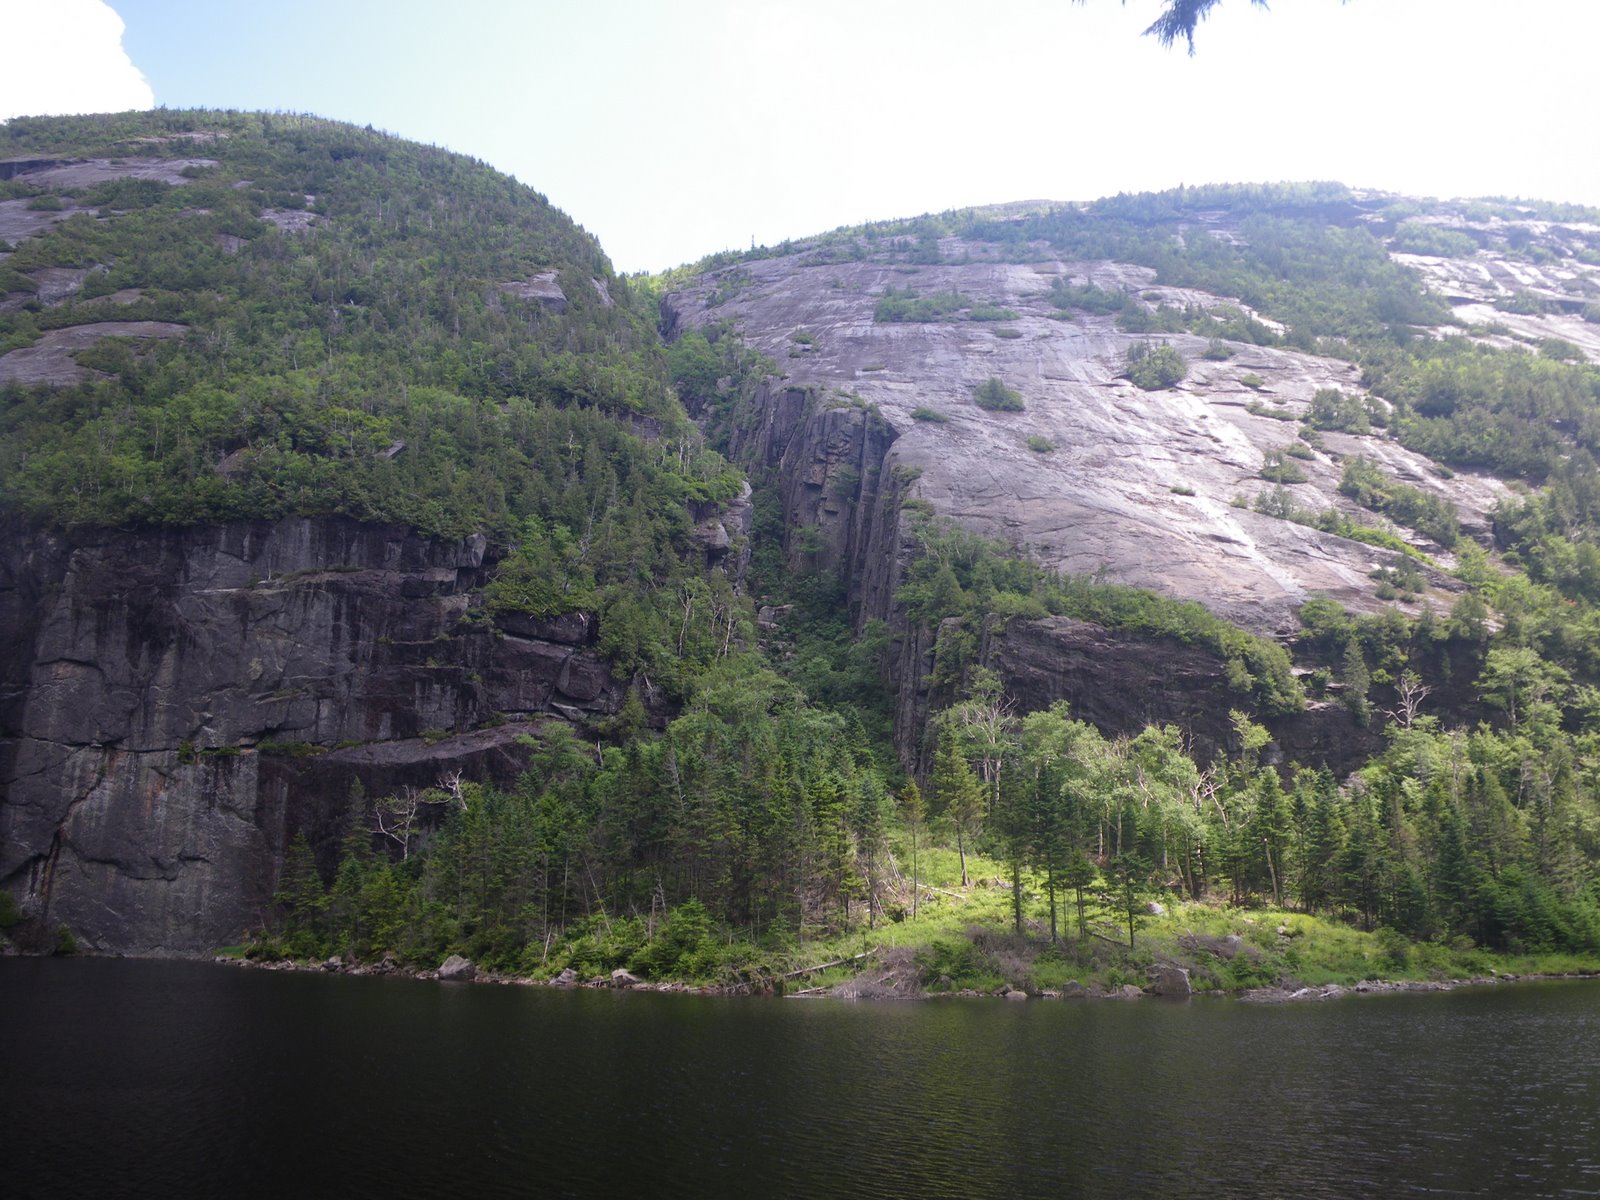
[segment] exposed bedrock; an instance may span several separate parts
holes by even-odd
[[[469,779],[512,780],[526,759],[516,739],[551,717],[581,720],[617,712],[628,687],[593,654],[594,621],[581,613],[546,622],[512,615],[492,622],[475,595],[490,567],[484,538],[434,541],[394,528],[323,519],[246,523],[181,531],[50,533],[11,526],[0,543],[0,880],[38,920],[68,927],[93,950],[132,953],[187,953],[226,943],[263,922],[285,844],[300,830],[330,851],[349,819],[352,784],[376,797],[459,770]]]
[[[733,416],[730,453],[747,468],[771,471],[782,501],[787,558],[794,566],[843,571],[858,628],[874,617],[888,622],[898,748],[905,765],[926,767],[929,748],[916,744],[929,712],[954,699],[931,684],[938,631],[913,626],[893,599],[914,549],[902,506],[909,498],[962,525],[1029,551],[1050,567],[1135,584],[1202,603],[1224,618],[1266,637],[1293,637],[1298,607],[1313,594],[1331,597],[1356,613],[1384,609],[1370,574],[1399,556],[1253,510],[1267,457],[1295,441],[1296,422],[1320,388],[1364,395],[1354,366],[1285,349],[1238,345],[1225,363],[1205,359],[1206,341],[1184,334],[1159,336],[1184,354],[1190,374],[1174,389],[1142,392],[1126,379],[1125,356],[1135,341],[1108,317],[1060,313],[1045,296],[1057,277],[1136,295],[1150,306],[1237,303],[1188,289],[1155,286],[1151,271],[1112,262],[998,262],[987,246],[945,239],[942,264],[913,269],[878,257],[823,263],[803,252],[725,267],[662,301],[668,336],[725,324],[780,365],[782,375],[753,390]],[[985,637],[982,654],[1024,712],[1060,699],[1108,733],[1132,733],[1150,722],[1177,724],[1204,762],[1228,743],[1231,710],[1246,705],[1227,685],[1226,664],[1203,648],[1124,635],[1059,618],[1010,625]],[[1295,451],[1305,480],[1288,488],[1297,508],[1358,512],[1338,490],[1344,458],[1364,454],[1387,473],[1451,503],[1469,536],[1487,537],[1489,511],[1505,491],[1491,478],[1458,472],[1448,478],[1376,428],[1369,434],[1325,433],[1319,448]],[[1382,743],[1335,702],[1271,722],[1282,759],[1348,770]],[[878,321],[873,308],[889,287],[949,294],[1011,310],[1007,320]],[[990,412],[974,403],[975,388],[993,376],[1022,395],[1021,412]],[[1425,601],[1447,610],[1461,586],[1442,571],[1426,570]],[[1449,552],[1397,527],[1443,567],[1453,563]]]

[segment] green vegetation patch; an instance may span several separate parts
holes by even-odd
[[[1126,358],[1126,369],[1129,379],[1141,390],[1151,391],[1169,388],[1182,381],[1187,373],[1187,366],[1180,352],[1169,344],[1155,344],[1140,341],[1129,348]]]
[[[992,376],[977,388],[974,393],[974,402],[981,408],[991,411],[1022,411],[1025,405],[1020,393],[1006,386],[1002,380]]]
[[[890,285],[874,307],[873,320],[882,323],[915,322],[931,322],[953,318],[973,303],[959,292],[949,291],[920,295],[910,288],[899,290]]]

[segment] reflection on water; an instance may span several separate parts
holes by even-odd
[[[847,1003],[592,993],[265,973],[185,963],[0,960],[0,1188],[7,1196],[578,1195],[1165,1196],[1600,1195],[1600,986],[1545,984],[1267,1008],[1228,1002]]]

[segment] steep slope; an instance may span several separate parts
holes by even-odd
[[[165,112],[117,117],[16,120],[0,129],[0,740],[0,881],[42,932],[66,926],[90,949],[151,953],[203,951],[270,923],[285,848],[302,833],[330,873],[343,835],[368,820],[371,798],[435,788],[442,778],[506,783],[526,765],[526,735],[548,720],[604,721],[635,691],[640,721],[660,718],[683,679],[663,628],[676,588],[710,589],[706,565],[729,547],[718,501],[736,498],[740,478],[701,444],[670,392],[654,329],[593,240],[531,190],[460,156],[309,117]]]
[[[679,374],[734,458],[776,474],[792,566],[844,572],[859,628],[875,617],[891,623],[902,755],[927,767],[918,732],[931,709],[954,698],[932,688],[943,630],[909,619],[896,598],[922,548],[915,530],[929,513],[1018,549],[1050,571],[1134,585],[1202,604],[1229,623],[1299,648],[1306,675],[1338,666],[1301,634],[1307,600],[1400,629],[1448,614],[1466,594],[1514,490],[1572,470],[1589,479],[1595,380],[1582,366],[1584,296],[1596,289],[1592,226],[1500,205],[1478,207],[1478,226],[1448,209],[1316,184],[1274,189],[1205,189],[1074,206],[1019,205],[849,231],[748,255],[680,279],[662,307],[678,345],[735,338],[769,359],[771,376],[756,385]],[[1205,755],[1228,744],[1228,708],[1262,701],[1229,681],[1229,663],[1205,653],[1159,687],[1145,652],[1079,622],[1003,619],[986,624],[975,646],[1030,708],[1064,697],[1106,729],[1132,733],[1151,720],[1179,723]],[[1301,716],[1283,710],[1273,721],[1286,757],[1354,769],[1377,747],[1365,720],[1350,721],[1337,690]],[[1478,653],[1464,642],[1443,652],[1433,690],[1461,719],[1482,715],[1470,691],[1442,686],[1449,658]],[[1194,648],[1171,644],[1153,660],[1193,658]],[[1421,667],[1422,642],[1390,662]],[[1528,327],[1474,323],[1487,311]],[[1144,360],[1171,366],[1170,378],[1153,377]]]
[[[994,246],[949,237],[938,244],[945,265],[907,267],[892,250],[858,262],[817,262],[814,254],[798,253],[721,269],[668,300],[682,325],[708,328],[724,322],[777,363],[785,385],[814,392],[813,408],[873,406],[896,434],[885,459],[865,466],[883,475],[917,472],[909,492],[965,526],[1028,549],[1050,567],[1076,574],[1096,574],[1202,601],[1230,621],[1265,633],[1286,634],[1297,628],[1294,613],[1309,595],[1321,593],[1358,612],[1380,609],[1369,573],[1393,554],[1236,505],[1262,492],[1267,456],[1296,445],[1296,425],[1319,390],[1334,389],[1365,400],[1359,366],[1286,348],[1234,343],[1226,361],[1206,361],[1209,338],[1184,332],[1158,335],[1190,364],[1186,378],[1169,388],[1143,391],[1128,379],[1128,353],[1152,335],[1120,331],[1117,314],[1063,316],[1048,292],[1057,280],[1132,297],[1141,308],[1219,308],[1239,302],[1190,289],[1158,286],[1150,269],[1101,261],[996,262]],[[1360,516],[1360,508],[1337,491],[1344,458],[1365,455],[1390,475],[1448,501],[1470,535],[1486,536],[1491,508],[1507,493],[1498,479],[1464,471],[1444,480],[1430,462],[1377,428],[1363,434],[1327,433],[1316,451],[1300,442],[1302,481],[1290,487],[1296,505]],[[953,295],[1010,312],[1004,320],[880,321],[873,314],[889,288]],[[1021,394],[1021,411],[987,412],[974,396],[991,376]],[[1447,608],[1457,585],[1433,571],[1422,595]],[[1417,538],[1443,571],[1454,565],[1448,550]],[[1030,450],[1030,439],[1043,439],[1051,449]]]

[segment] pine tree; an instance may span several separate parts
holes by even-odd
[[[920,893],[919,861],[918,856],[924,815],[924,806],[921,792],[914,779],[908,781],[898,794],[898,806],[910,841],[912,868],[912,919],[917,917]]]
[[[968,840],[975,835],[980,824],[984,800],[982,787],[960,750],[954,731],[947,727],[940,732],[930,783],[934,811],[948,821],[955,830],[961,867],[961,882],[963,887],[970,886],[965,853]]]

